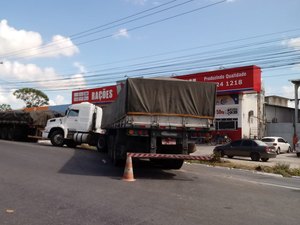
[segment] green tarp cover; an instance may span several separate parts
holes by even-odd
[[[202,118],[213,118],[215,112],[216,90],[216,84],[212,83],[187,81],[169,78],[155,79],[133,78],[128,78],[125,83],[118,96],[117,100],[106,107],[103,110],[102,128],[108,128],[115,122],[123,118],[127,114],[155,115],[190,116]]]
[[[7,124],[11,123],[18,124],[24,124],[38,126],[46,126],[47,120],[55,117],[62,116],[62,114],[52,111],[40,111],[26,112],[19,110],[14,111],[0,112],[0,124],[3,123]]]

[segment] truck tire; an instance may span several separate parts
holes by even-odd
[[[112,164],[116,167],[124,167],[126,161],[123,159],[121,159],[117,154],[115,150],[113,153],[112,162]]]
[[[97,143],[96,147],[98,152],[103,152],[103,153],[108,151],[107,144],[104,136],[100,136],[97,141]]]
[[[64,144],[64,139],[63,132],[59,130],[55,130],[57,131],[54,131],[51,135],[50,139],[53,146],[62,147]]]
[[[108,138],[108,154],[111,159],[111,161],[114,166],[119,167],[124,166],[126,161],[117,153],[120,153],[121,149],[125,148],[125,145],[124,145],[120,143],[120,139],[118,135],[110,135]]]
[[[67,147],[71,148],[75,148],[77,145],[77,143],[73,140],[67,140],[66,142],[65,140],[65,145],[66,143]]]
[[[14,133],[14,139],[18,141],[22,141],[26,140],[26,130],[22,127],[16,127]]]
[[[110,159],[113,159],[114,146],[115,142],[114,144],[115,139],[113,135],[109,135],[111,136],[108,136],[108,155]]]
[[[10,127],[9,129],[8,127],[8,133],[7,134],[8,140],[13,140],[14,138],[14,128]]]
[[[0,133],[1,137],[1,139],[7,140],[8,136],[8,134],[7,136],[8,131],[7,127],[3,127],[1,131],[1,135]]]
[[[2,134],[3,128],[0,127],[0,139],[3,139]]]

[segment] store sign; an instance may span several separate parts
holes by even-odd
[[[239,104],[239,95],[237,94],[232,94],[230,95],[223,95],[217,96],[216,101],[216,105],[232,105]]]
[[[239,105],[217,105],[216,108],[215,114],[215,118],[238,118],[239,116]]]
[[[175,78],[193,81],[206,82],[213,82],[217,84],[217,93],[228,92],[232,92],[236,93],[245,92],[261,92],[261,69],[256,66],[245,66],[247,67],[242,67],[206,72],[187,75],[180,76],[176,76]]]
[[[104,87],[98,88],[85,90],[75,91],[72,92],[72,104],[77,103],[83,102],[98,103],[106,103],[113,102],[117,97],[117,86],[106,86],[108,87]]]

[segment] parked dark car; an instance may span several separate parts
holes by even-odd
[[[269,158],[275,158],[276,156],[276,152],[274,147],[273,146],[269,146],[265,143],[259,140],[245,139],[241,139],[232,142],[228,144],[217,146],[213,149],[215,154],[220,154],[223,158],[226,154],[228,158],[232,158],[235,156],[249,157],[254,161],[259,161],[260,159],[265,162],[269,160]]]

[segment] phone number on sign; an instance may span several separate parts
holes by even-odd
[[[243,80],[229,80],[231,81],[227,81],[217,82],[217,87],[226,87],[235,86],[239,86],[243,85]]]

